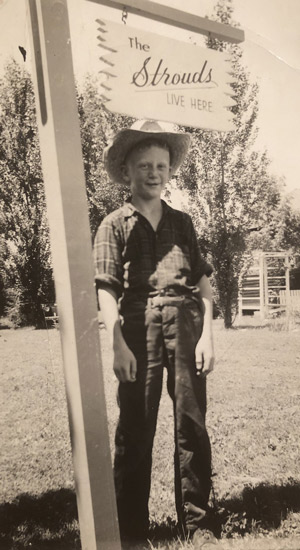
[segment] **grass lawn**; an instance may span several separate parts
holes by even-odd
[[[300,470],[299,447],[300,403],[300,328],[294,324],[288,332],[278,325],[262,327],[247,326],[225,331],[220,321],[215,321],[215,332],[217,363],[208,383],[208,411],[207,424],[213,448],[214,496],[212,502],[218,510],[220,541],[214,548],[241,550],[300,550]],[[30,548],[34,550],[58,549],[74,550],[80,548],[62,365],[59,333],[57,329],[38,331],[30,329],[0,330],[1,384],[4,405],[1,416],[2,439],[0,465],[2,484],[0,508],[0,549],[7,550]],[[171,403],[165,391],[161,403],[153,462],[153,478],[150,504],[151,518],[153,523],[151,548],[192,549],[192,544],[176,538],[173,486],[173,423]],[[112,451],[114,430],[118,412],[115,400],[117,385],[111,370],[111,360],[105,331],[101,329],[101,340]]]

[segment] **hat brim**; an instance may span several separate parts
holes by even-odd
[[[170,156],[172,160],[171,165],[170,176],[174,175],[186,157],[190,143],[190,136],[186,133],[152,132],[129,129],[122,129],[115,137],[112,143],[104,149],[104,165],[111,179],[116,182],[120,183],[125,182],[123,178],[122,167],[123,166],[127,155],[132,148],[142,142],[149,139],[156,139],[165,142],[168,146],[170,150]]]

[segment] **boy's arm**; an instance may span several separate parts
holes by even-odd
[[[214,352],[212,328],[212,293],[210,283],[206,275],[203,275],[197,285],[200,291],[201,296],[204,308],[204,318],[202,334],[197,344],[195,352],[197,372],[199,375],[206,376],[213,370],[215,361]]]
[[[116,292],[109,288],[103,288],[98,290],[98,297],[104,323],[106,327],[112,347],[113,353],[113,368],[117,378],[121,382],[134,382],[136,379],[136,360],[133,354],[127,345],[123,337],[118,309]]]

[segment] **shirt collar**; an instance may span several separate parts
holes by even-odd
[[[124,218],[126,218],[126,219],[131,217],[137,213],[137,209],[135,208],[131,202],[126,202],[124,205]]]
[[[130,202],[126,202],[124,205],[124,217],[127,219],[135,215],[139,214],[139,212],[134,205]],[[163,211],[163,217],[169,212],[172,210],[170,206],[162,199],[161,200]]]

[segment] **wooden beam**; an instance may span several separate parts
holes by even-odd
[[[82,546],[83,550],[120,550],[120,544],[111,460],[99,340],[99,333],[92,253],[78,115],[72,60],[67,0],[28,0],[35,68],[34,75],[36,93],[40,143],[49,222],[59,320],[70,427],[76,491]]]
[[[193,32],[202,34],[206,36],[211,36],[220,40],[235,43],[239,43],[245,40],[244,31],[241,29],[210,20],[210,19],[156,3],[150,0],[126,0],[123,2],[119,0],[86,0],[110,7],[122,10],[126,8],[128,12],[160,22],[184,29]]]

